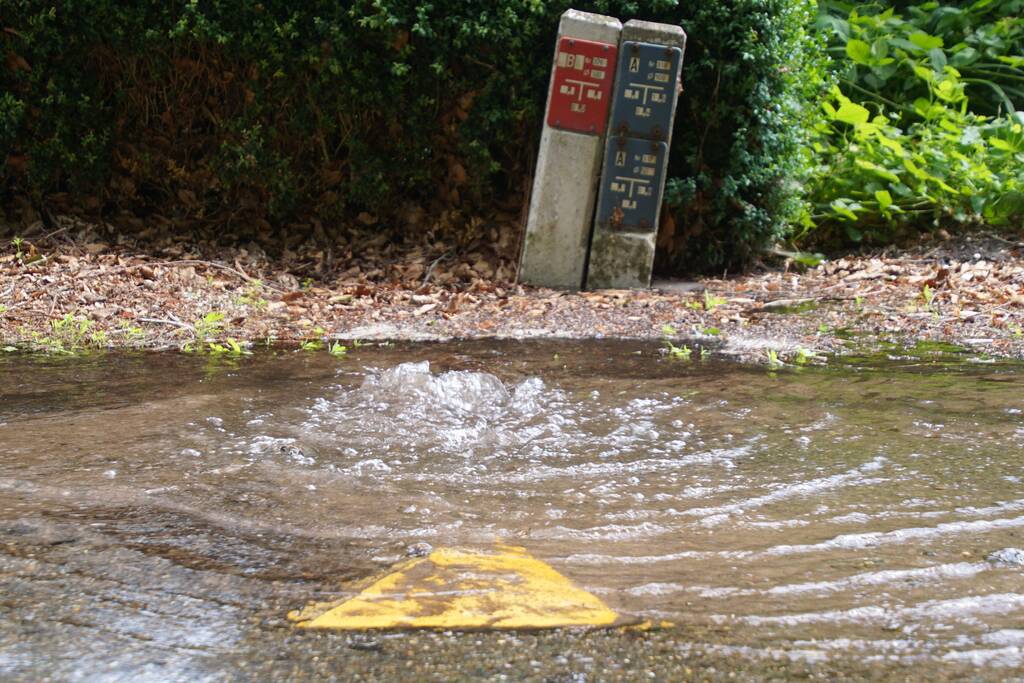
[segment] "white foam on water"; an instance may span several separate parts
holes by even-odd
[[[738,514],[767,505],[796,497],[804,497],[818,494],[824,491],[850,485],[870,485],[884,482],[884,479],[870,478],[863,476],[868,472],[873,472],[882,468],[887,460],[884,456],[878,456],[867,463],[842,473],[808,481],[793,483],[780,486],[771,493],[720,506],[693,508],[683,511],[683,515],[705,517],[704,525],[716,525],[729,519],[730,515]]]
[[[1013,518],[1003,519],[949,522],[932,527],[914,527],[898,529],[886,532],[869,532],[853,534],[844,534],[819,543],[798,545],[777,545],[758,552],[757,555],[772,556],[871,548],[889,544],[931,539],[944,536],[963,534],[979,534],[1001,529],[1014,528],[1024,526],[1024,516]]]
[[[532,530],[529,537],[541,539],[561,539],[575,541],[606,541],[629,540],[660,535],[674,532],[673,528],[647,522],[634,525],[627,525],[613,524],[587,528],[571,528],[563,525]]]
[[[967,579],[993,568],[987,563],[954,563],[921,568],[867,572],[829,581],[821,581],[779,585],[768,588],[745,588],[726,586],[699,586],[679,587],[683,590],[694,593],[706,598],[719,598],[761,595],[771,596],[804,594],[808,593],[825,594],[876,586],[895,586],[900,583],[928,584],[946,580]]]
[[[686,590],[686,587],[678,583],[666,582],[653,582],[629,588],[625,590],[630,595],[639,597],[644,596],[661,596],[675,594]]]
[[[905,622],[958,622],[976,624],[978,616],[1005,616],[1024,609],[1024,594],[1004,593],[928,601],[907,607],[889,607],[878,605],[865,605],[842,610],[832,610],[781,615],[754,615],[736,616],[714,615],[713,619],[719,622],[738,621],[756,626],[773,625],[792,626],[823,623],[841,623],[845,622],[899,624]]]
[[[946,653],[942,656],[943,660],[949,662],[968,663],[976,667],[990,666],[994,667],[1021,668],[1024,664],[1024,652],[1020,646],[1008,646],[1003,648],[985,649],[977,649],[961,651],[954,651]]]
[[[770,595],[783,595],[812,592],[821,593],[841,591],[855,588],[894,584],[900,582],[914,582],[929,583],[943,580],[971,578],[991,568],[987,563],[954,563],[914,569],[876,571],[863,573],[832,581],[809,582],[776,586],[764,591]]]
[[[659,555],[637,556],[614,555],[595,553],[574,553],[561,559],[567,564],[600,565],[606,564],[621,565],[648,564],[694,559],[711,560],[716,558],[722,554],[711,551],[681,551],[677,552]]]

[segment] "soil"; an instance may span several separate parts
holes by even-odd
[[[978,358],[1024,358],[1024,242],[1018,237],[977,234],[945,239],[930,237],[913,247],[837,257],[806,269],[789,260],[739,276],[681,281],[656,280],[651,291],[564,292],[515,284],[514,231],[494,230],[462,248],[426,237],[417,242],[401,242],[369,232],[326,249],[304,244],[271,257],[255,244],[233,247],[166,237],[159,240],[131,239],[109,227],[61,217],[49,232],[38,224],[19,240],[3,240],[0,252],[0,345],[7,350],[30,349],[62,353],[96,348],[183,349],[202,352],[238,352],[228,338],[243,346],[303,344],[307,350],[329,349],[336,340],[424,340],[557,337],[580,338],[619,337],[670,341],[754,362],[814,362],[831,354],[894,352],[939,343],[967,349]]]

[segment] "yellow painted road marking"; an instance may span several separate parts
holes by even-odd
[[[575,626],[608,626],[618,621],[618,615],[597,597],[579,588],[549,565],[527,554],[524,549],[504,546],[493,554],[446,548],[436,549],[426,557],[406,561],[370,585],[355,597],[341,603],[320,603],[288,615],[302,627],[352,630],[420,628],[437,629],[534,629]]]

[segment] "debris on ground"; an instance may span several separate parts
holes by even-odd
[[[850,351],[940,342],[964,347],[981,356],[1024,358],[1024,243],[993,235],[967,236],[903,250],[844,256],[801,271],[784,266],[743,275],[686,282],[657,281],[650,291],[607,290],[573,293],[516,285],[514,230],[484,229],[479,239],[459,247],[425,237],[416,242],[399,242],[382,233],[354,237],[329,249],[303,245],[271,257],[255,244],[231,247],[165,239],[158,243],[134,242],[113,231],[64,217],[58,230],[4,241],[0,254],[0,345],[8,349],[33,348],[60,352],[89,347],[236,351],[257,344],[292,344],[344,353],[345,341],[555,337],[574,338],[620,337],[658,339],[715,349],[748,360],[784,361]]]

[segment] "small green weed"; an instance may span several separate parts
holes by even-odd
[[[922,290],[921,296],[925,303],[926,307],[931,313],[933,318],[937,319],[939,316],[938,306],[935,300],[935,292],[929,285],[925,284]]]
[[[713,295],[708,290],[704,290],[703,310],[710,311],[719,306],[727,303],[727,299]]]
[[[33,346],[48,353],[63,354],[79,354],[88,348],[102,348],[107,346],[108,342],[107,332],[100,330],[94,330],[94,323],[90,320],[69,313],[59,319],[50,321],[50,334],[43,334],[35,330],[29,335]]]
[[[326,331],[321,327],[315,327],[311,333],[316,336],[305,339],[300,342],[300,350],[305,351],[321,351],[325,346],[322,338]]]
[[[671,341],[666,340],[667,351],[670,358],[685,360],[687,360],[691,357],[692,351],[688,346],[675,346]]]
[[[784,364],[779,358],[777,351],[773,349],[767,349],[767,364],[769,368],[773,370],[782,367]]]
[[[210,338],[218,335],[223,329],[224,314],[219,312],[208,312],[193,324],[193,330],[197,341],[203,342]]]
[[[348,348],[338,342],[333,342],[328,348],[329,353],[333,356],[339,358],[346,357],[348,350]]]
[[[251,355],[252,352],[243,346],[236,340],[232,338],[228,338],[223,342],[209,342],[207,347],[210,355],[222,356],[239,357],[243,355]]]
[[[15,250],[15,257],[19,263],[24,264],[24,254],[22,250],[22,247],[24,243],[24,239],[20,236],[16,236],[12,239],[11,243]]]
[[[146,334],[144,329],[133,324],[128,320],[122,320],[119,324],[120,332],[126,341],[132,344],[137,344],[143,342],[145,339]]]
[[[182,351],[189,353],[194,352],[202,352],[205,348],[213,352],[216,340],[223,330],[224,314],[219,312],[209,312],[193,323],[190,330],[193,339],[181,347]]]
[[[800,348],[797,351],[793,361],[798,365],[805,365],[812,362],[822,362],[827,361],[825,357],[820,355],[812,349]]]
[[[235,298],[236,305],[251,307],[260,310],[265,309],[268,305],[267,300],[262,297],[263,289],[263,282],[257,279],[251,281],[243,293]]]

